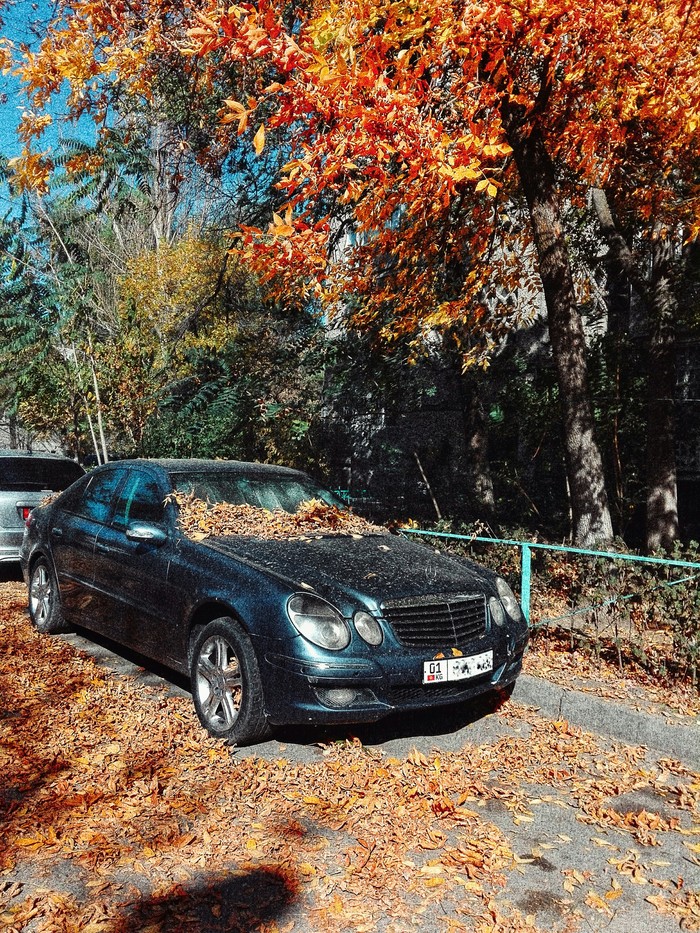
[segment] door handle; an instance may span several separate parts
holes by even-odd
[[[52,537],[59,538],[63,536],[63,529],[62,529],[58,527],[54,527],[51,529],[51,533]]]

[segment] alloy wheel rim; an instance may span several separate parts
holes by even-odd
[[[45,566],[41,565],[36,568],[32,577],[31,594],[30,593],[31,605],[31,614],[36,623],[40,625],[46,621],[49,615],[51,607],[51,587],[48,572]]]
[[[220,635],[214,635],[207,639],[200,650],[197,662],[195,687],[203,714],[208,724],[217,731],[227,731],[234,725],[240,713],[242,698],[242,679],[240,666],[237,655],[227,639]]]

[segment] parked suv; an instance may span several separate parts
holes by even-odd
[[[84,470],[71,459],[58,455],[25,453],[11,450],[0,452],[0,562],[18,561],[25,521],[31,510],[52,493],[62,491],[84,474]]]

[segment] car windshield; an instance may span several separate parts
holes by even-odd
[[[347,507],[341,500],[328,490],[316,485],[311,479],[303,476],[276,474],[230,472],[219,470],[175,473],[171,474],[174,490],[186,494],[190,494],[209,502],[225,502],[237,505],[249,505],[273,511],[280,510],[292,513],[296,512],[302,502],[316,499],[343,509]]]
[[[0,490],[7,491],[37,491],[48,490],[56,492],[61,491],[66,488],[83,474],[83,470],[75,463],[68,461],[45,459],[16,458],[9,457],[0,459]]]

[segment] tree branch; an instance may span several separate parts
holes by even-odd
[[[648,306],[650,298],[647,284],[639,273],[638,267],[632,252],[624,238],[617,228],[605,192],[598,188],[592,188],[591,193],[592,203],[595,211],[604,237],[612,255],[626,274],[632,286],[644,303]]]

